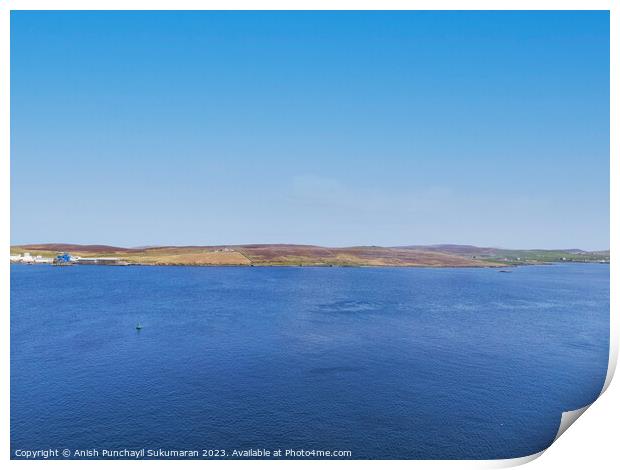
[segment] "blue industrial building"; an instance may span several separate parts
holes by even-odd
[[[65,252],[57,254],[57,255],[54,259],[53,263],[59,265],[67,265],[72,264],[72,259],[70,254],[66,252]]]

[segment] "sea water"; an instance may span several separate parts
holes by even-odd
[[[101,458],[105,449],[111,457],[134,458],[136,452],[158,457],[184,457],[229,458],[258,451],[299,451],[288,456],[313,458],[312,451],[344,451],[338,458],[486,459],[524,456],[545,449],[555,437],[562,412],[589,405],[600,393],[607,371],[609,340],[609,266],[598,263],[516,267],[508,274],[495,269],[230,267],[11,266],[11,448],[14,459],[18,451],[44,449],[70,450],[72,457]]]

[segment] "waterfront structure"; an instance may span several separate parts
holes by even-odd
[[[53,264],[61,266],[74,264],[73,263],[70,253],[62,252],[58,253],[54,260]]]
[[[10,263],[33,264],[51,264],[54,260],[51,258],[47,258],[40,255],[33,256],[28,252],[17,255],[10,255]]]
[[[76,260],[76,264],[93,265],[127,265],[128,263],[116,257],[81,257]]]
[[[39,255],[33,256],[28,252],[27,252],[16,255],[10,255],[10,263],[29,264],[52,264],[58,266],[66,266],[75,264],[94,265],[128,265],[129,263],[116,257],[84,257],[74,256],[67,252],[58,252],[54,258],[49,258]]]
[[[26,252],[18,256],[17,261],[18,262],[23,263],[30,264],[34,262],[34,257],[28,252]]]

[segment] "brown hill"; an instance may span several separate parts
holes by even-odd
[[[33,244],[12,247],[11,251],[15,253],[26,251],[49,256],[59,251],[66,251],[80,257],[115,256],[131,263],[153,265],[291,265],[318,266],[326,265],[345,266],[455,266],[472,267],[497,266],[501,264],[494,261],[474,259],[467,256],[409,247],[394,248],[371,246],[332,248],[309,245],[275,244],[258,244],[219,246],[168,246],[137,248],[126,248],[101,245],[57,244]]]
[[[14,248],[20,248],[25,250],[38,251],[44,251],[65,252],[78,251],[104,253],[125,251],[128,249],[105,245],[85,245],[61,243],[46,243],[44,244],[32,244],[15,246]]]

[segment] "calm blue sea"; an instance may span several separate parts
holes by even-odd
[[[202,268],[195,267],[11,266],[11,445],[13,452],[20,449],[125,449],[202,450],[268,449],[349,450],[352,458],[487,459],[523,456],[545,449],[555,437],[562,411],[579,408],[592,402],[600,392],[607,370],[609,338],[609,265],[565,264],[514,268],[510,274],[491,269],[230,267]]]

